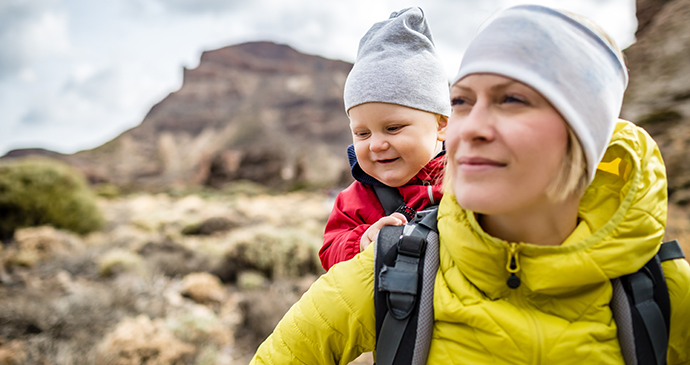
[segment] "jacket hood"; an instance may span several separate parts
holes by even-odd
[[[364,172],[358,162],[353,143],[347,147],[348,160],[350,165],[352,175],[354,179],[364,184],[369,185],[385,186],[386,185]],[[445,156],[445,149],[440,152],[409,182],[406,184],[415,183],[415,180],[423,180],[430,181],[435,180],[441,176],[442,176],[443,162],[440,157]]]
[[[665,169],[658,147],[652,138],[642,129],[629,122],[620,119],[594,179],[581,200],[579,210],[580,223],[561,246],[540,246],[528,243],[518,243],[521,284],[535,294],[563,295],[637,271],[656,254],[664,234],[667,209],[667,185]],[[509,274],[506,268],[508,242],[488,235],[478,223],[475,214],[460,207],[452,194],[447,193],[442,200],[439,211],[439,227],[441,234],[441,269],[447,276],[459,271],[480,290],[493,299],[508,295],[510,291],[506,284]]]

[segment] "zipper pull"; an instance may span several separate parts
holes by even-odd
[[[512,241],[508,250],[508,258],[507,262],[506,269],[511,275],[507,280],[507,284],[509,288],[514,289],[518,288],[520,286],[521,282],[520,278],[515,274],[520,271],[519,259],[518,244]]]

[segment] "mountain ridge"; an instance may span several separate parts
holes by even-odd
[[[349,124],[342,100],[342,89],[352,64],[298,52],[290,46],[263,41],[244,43],[203,52],[198,66],[193,69],[184,68],[182,87],[151,107],[141,123],[98,147],[68,155],[34,149],[9,151],[6,157],[41,154],[63,160],[81,169],[92,183],[106,182],[125,187],[142,188],[164,188],[195,185],[221,186],[231,181],[245,179],[276,187],[303,186],[331,186],[349,181],[349,171],[345,151],[351,140]]]

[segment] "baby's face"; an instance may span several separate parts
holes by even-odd
[[[362,104],[349,109],[350,125],[353,135],[353,143],[358,162],[364,172],[389,186],[398,187],[407,183],[434,157],[437,141],[441,141],[445,129],[446,121],[441,120],[434,114],[394,104],[373,102]]]

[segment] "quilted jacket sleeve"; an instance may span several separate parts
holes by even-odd
[[[298,302],[292,307],[279,323],[273,332],[259,348],[250,364],[346,364],[358,357],[361,353],[374,350],[375,344],[375,314],[373,296],[373,244],[364,252],[353,259],[338,265],[317,280]]]

